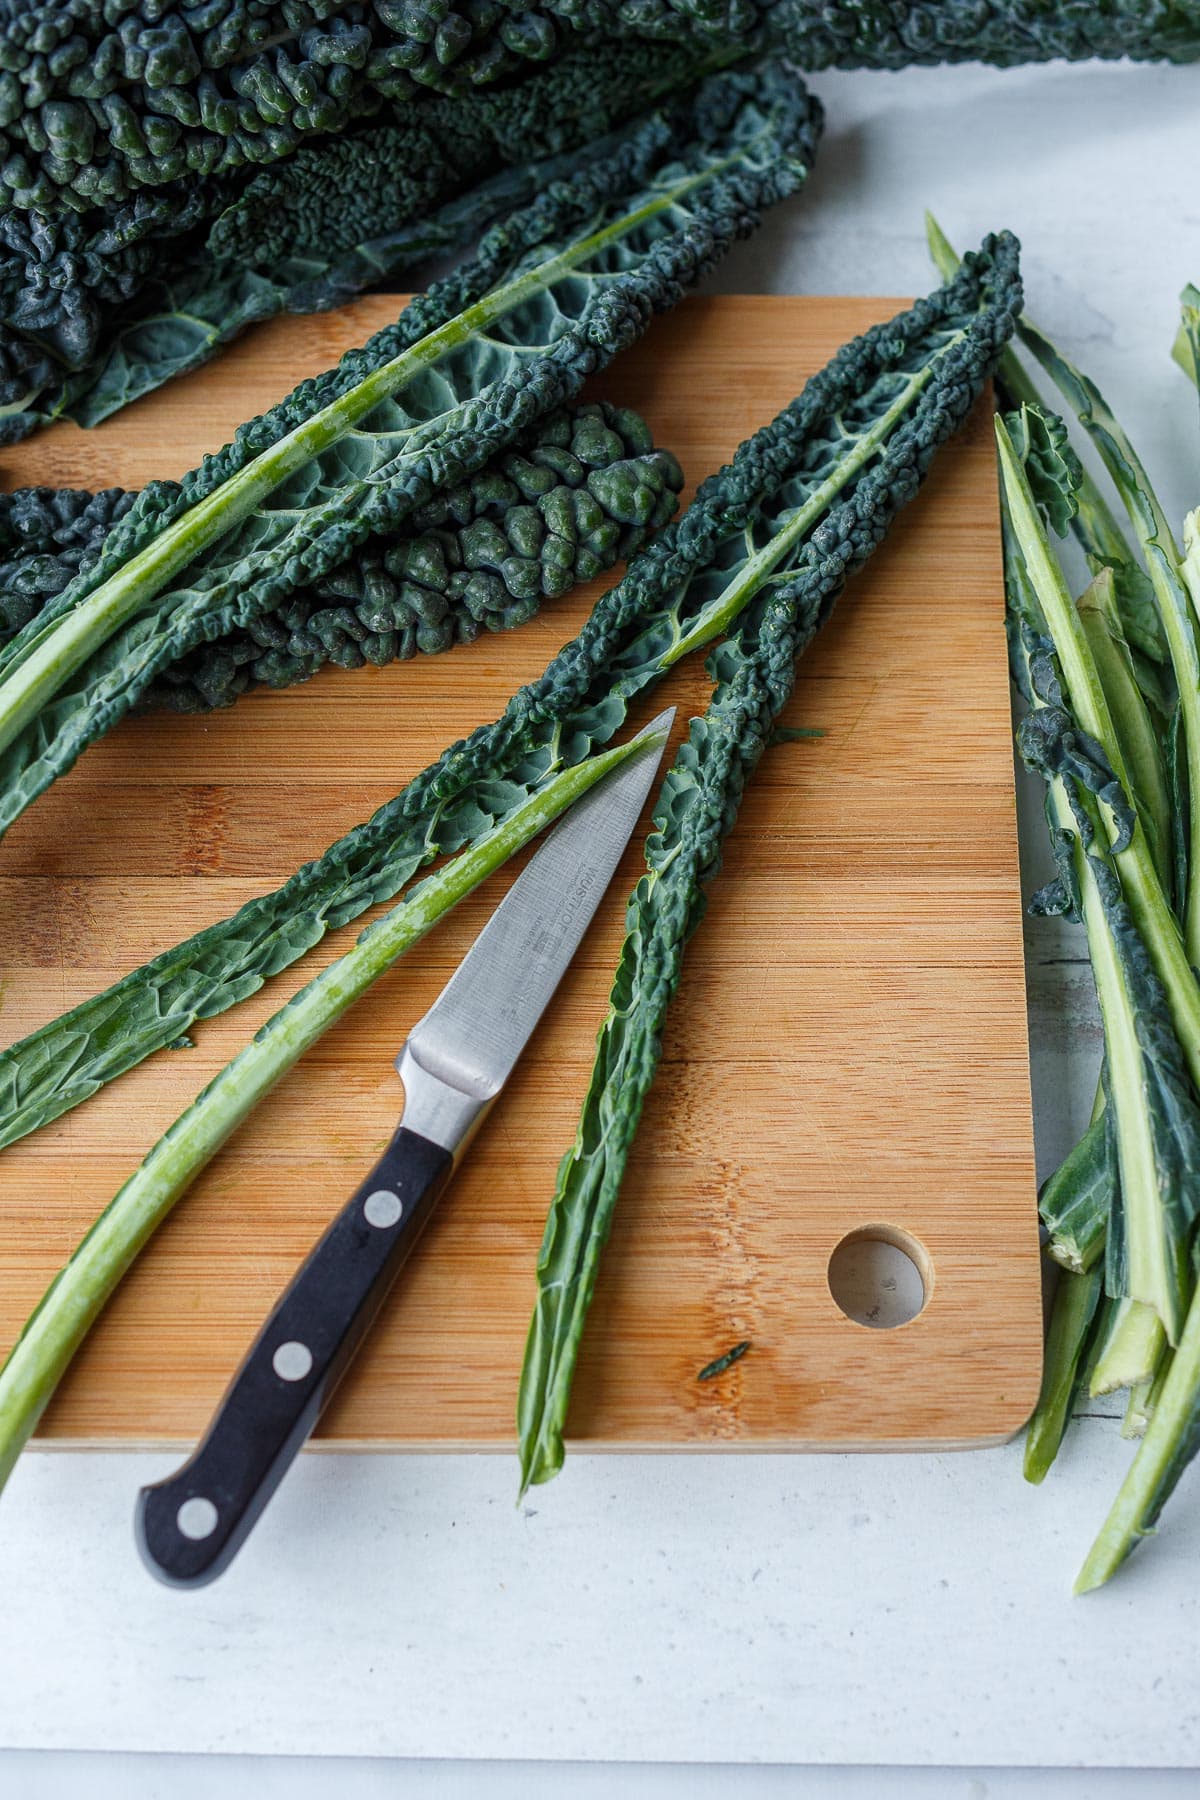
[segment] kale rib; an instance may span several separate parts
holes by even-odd
[[[1128,783],[1164,893],[1180,912],[1189,891],[1187,846],[1182,841],[1187,810],[1178,793],[1187,783],[1173,745],[1183,746],[1174,677],[1155,590],[1098,485],[1069,449],[1061,423],[1047,413],[1037,388],[1009,346],[1001,360],[998,380],[1025,418],[1040,419],[1046,429],[1057,429],[1064,459],[1056,472],[1048,470],[1043,490],[1063,485],[1071,491],[1041,496],[1058,510],[1057,530],[1069,524],[1096,578],[1080,604],[1079,622],[1112,723],[1112,744],[1121,748]],[[1103,1084],[1089,1131],[1045,1185],[1038,1200],[1052,1259],[1076,1273],[1091,1267],[1105,1250],[1109,1221],[1123,1216],[1116,1129],[1105,1108]],[[1146,1334],[1127,1307],[1100,1374],[1105,1381],[1146,1355]],[[1023,561],[1006,534],[1006,567],[1010,620],[1024,616],[1045,631],[1036,597],[1031,597]],[[927,214],[927,233],[932,256],[940,271],[956,266],[956,255],[934,220]],[[1160,719],[1174,717],[1164,764],[1162,737],[1146,710],[1149,702]],[[1139,1191],[1148,1205],[1139,1215],[1149,1222],[1155,1218],[1152,1171]],[[1035,703],[1020,656],[1014,656],[1014,675],[1027,700]],[[1120,1248],[1114,1249],[1114,1280],[1123,1281]],[[1046,344],[1045,336],[1023,316],[1022,328]],[[1168,791],[1169,834],[1164,830],[1163,779]],[[1084,378],[1072,370],[1077,395]]]
[[[1040,1481],[1058,1451],[1075,1392],[1130,1388],[1122,1436],[1146,1435],[1076,1584],[1077,1593],[1102,1585],[1155,1523],[1182,1472],[1200,1448],[1200,1296],[1196,1284],[1200,1109],[1188,1010],[1176,1004],[1187,988],[1174,948],[1182,933],[1164,906],[1137,907],[1154,890],[1150,872],[1190,915],[1195,902],[1194,860],[1180,826],[1190,808],[1187,692],[1200,596],[1193,516],[1187,523],[1182,558],[1141,463],[1096,388],[1024,318],[1017,331],[1052,375],[1095,442],[1124,504],[1149,573],[1142,569],[1095,485],[1064,452],[1052,467],[1046,449],[1066,443],[1053,419],[1020,431],[1026,467],[1001,423],[997,432],[1010,524],[1005,539],[1009,631],[1015,681],[1033,709],[1020,726],[1021,750],[1048,779],[1047,814],[1061,879],[1033,907],[1083,915],[1104,1028],[1103,1098],[1085,1135],[1039,1196],[1052,1256],[1070,1270],[1052,1313],[1042,1397],[1026,1445],[1026,1476]],[[1037,512],[1065,530],[1072,497],[1080,509],[1069,521],[1099,579],[1075,611]],[[1000,373],[1026,414],[1042,406],[1032,383],[1010,353]],[[1173,882],[1162,877],[1163,775],[1173,840]],[[940,267],[952,252],[933,227],[930,242]],[[1143,827],[1154,817],[1160,826],[1153,857]],[[1144,854],[1129,856],[1141,836]]]
[[[1091,473],[1077,461],[1073,470],[1074,505],[1068,522],[1094,576],[1108,569],[1113,572],[1119,614],[1127,640],[1156,666],[1169,663],[1153,589],[1123,531],[1113,509]],[[1033,409],[1049,414],[1042,396],[1011,345],[1005,348],[996,375],[1008,407]],[[944,279],[949,279],[958,267],[958,257],[932,213],[925,213],[927,243],[932,261]]]
[[[398,892],[418,868],[464,844],[509,810],[548,767],[575,761],[618,731],[631,703],[667,673],[675,647],[703,615],[716,635],[728,575],[743,563],[764,498],[796,480],[798,501],[828,481],[842,463],[848,432],[860,439],[909,378],[910,345],[919,345],[928,361],[982,305],[983,290],[1003,295],[1015,280],[1015,245],[1004,237],[967,262],[956,279],[901,318],[846,346],[774,423],[746,443],[733,465],[704,481],[684,515],[664,528],[597,604],[579,635],[561,649],[541,676],[515,693],[500,717],[450,748],[372,816],[277,888],[171,949],[0,1054],[0,1146],[62,1114],[203,1019],[237,1004],[335,928]]]
[[[1181,557],[1168,522],[1139,456],[1094,383],[1068,360],[1027,318],[1019,328],[1021,339],[1062,392],[1094,444],[1128,513],[1157,602],[1157,615],[1168,649],[1180,708],[1183,749],[1191,792],[1200,793],[1200,592],[1189,594]],[[1182,920],[1187,953],[1192,964],[1200,967],[1200,881],[1190,881]],[[1200,870],[1200,809],[1192,808],[1187,847],[1188,868]]]
[[[215,1077],[156,1144],[77,1247],[32,1314],[0,1370],[0,1488],[81,1342],[131,1263],[184,1191],[236,1128],[295,1062],[362,994],[467,894],[605,775],[628,760],[663,746],[669,727],[669,715],[628,742],[555,772],[504,819],[419,885],[392,910],[366,928],[352,948],[314,978],[256,1032],[250,1043]]]
[[[1196,1211],[1194,1170],[1200,1166],[1200,1139],[1186,1075],[1196,1082],[1200,1047],[1195,1018],[1200,999],[1195,972],[1188,966],[1177,922],[1166,901],[1132,795],[1123,749],[1080,615],[1072,605],[1039,516],[1029,478],[1002,419],[996,425],[1004,496],[1011,527],[1048,639],[1028,657],[1033,708],[1020,727],[1018,742],[1027,765],[1042,772],[1049,785],[1048,816],[1067,898],[1041,910],[1068,910],[1085,923],[1105,1029],[1106,1128],[1114,1130],[1121,1207],[1109,1217],[1107,1288],[1153,1308],[1172,1343],[1176,1343],[1186,1302],[1188,1237]]]
[[[1166,1336],[1156,1307],[1110,1290],[1106,1293],[1104,1326],[1091,1369],[1088,1391],[1094,1397],[1137,1388],[1151,1381],[1166,1347]]]
[[[806,175],[820,114],[794,76],[770,67],[754,74],[712,77],[688,101],[645,118],[615,140],[613,149],[486,234],[476,259],[408,306],[398,322],[236,435],[233,444],[176,484],[150,486],[106,540],[101,556],[0,652],[0,829],[8,824],[136,701],[180,649],[248,623],[305,581],[324,575],[369,535],[395,528],[436,490],[476,470],[551,408],[564,402],[756,222],[758,209],[794,190]]]
[[[1039,1196],[1039,1212],[1049,1236],[1045,1252],[1066,1271],[1081,1274],[1092,1268],[1102,1256],[1116,1175],[1111,1124],[1102,1109],[1074,1148],[1045,1183]]]
[[[1002,420],[996,422],[1002,481],[1012,525],[1061,667],[1071,712],[1089,738],[1101,747],[1113,777],[1111,796],[1098,794],[1101,814],[1128,905],[1166,994],[1183,1053],[1193,1080],[1200,1086],[1200,986],[1188,958],[1180,927],[1167,901],[1141,824],[1134,816],[1128,829],[1118,818],[1119,799],[1131,791],[1125,758],[1087,638],[1042,528],[1027,477]]]
[[[1147,837],[1153,861],[1166,895],[1171,896],[1174,877],[1174,855],[1170,793],[1159,734],[1137,681],[1116,598],[1116,583],[1112,569],[1102,569],[1078,598],[1076,607],[1123,752],[1130,786],[1130,796]]]
[[[1012,330],[1021,297],[1014,239],[989,239],[984,256],[968,259],[974,281],[930,297],[923,331],[920,310],[891,324],[901,355],[886,382],[865,380],[852,415],[840,414],[842,483],[775,474],[762,481],[754,527],[721,571],[717,614],[732,634],[709,660],[717,688],[705,718],[694,722],[660,795],[643,875],[629,901],[624,941],[575,1142],[560,1168],[538,1264],[538,1296],[529,1330],[518,1403],[522,1490],[554,1477],[564,1462],[563,1438],[576,1359],[629,1152],[661,1053],[661,1030],[682,971],[685,946],[702,917],[705,888],[719,870],[721,843],[734,824],[741,796],[793,686],[795,660],[827,618],[847,576],[870,557],[896,514],[916,493],[938,447],[963,424]],[[756,439],[741,447],[731,469],[755,469]],[[807,445],[792,427],[796,456],[803,471]],[[731,618],[726,596],[739,599]]]
[[[134,505],[135,493],[115,487],[94,492],[71,488],[27,487],[0,494],[0,648],[16,635],[82,569],[91,565],[112,526]]]
[[[647,424],[633,411],[594,402],[563,409],[540,420],[515,448],[416,511],[400,535],[367,540],[348,560],[259,618],[175,659],[146,691],[141,705],[193,712],[228,705],[256,681],[276,688],[308,679],[327,661],[348,669],[441,651],[490,630],[508,630],[530,618],[544,599],[554,599],[630,557],[671,515],[684,477],[673,455],[655,448]],[[24,489],[0,496],[0,544],[11,552],[0,564],[0,644],[19,629],[97,555],[111,526],[135,498],[114,488],[97,495],[71,490]]]
[[[1152,1534],[1163,1509],[1186,1467],[1200,1448],[1200,1285],[1194,1290],[1180,1342],[1168,1365],[1151,1414],[1136,1454],[1111,1510],[1089,1552],[1075,1585],[1075,1593],[1088,1592],[1106,1583],[1142,1538]]]
[[[1056,1457],[1069,1422],[1072,1403],[1079,1387],[1080,1366],[1101,1294],[1101,1270],[1096,1266],[1083,1273],[1060,1272],[1052,1306],[1039,1399],[1027,1429],[1022,1470],[1026,1481],[1037,1486],[1044,1479]]]

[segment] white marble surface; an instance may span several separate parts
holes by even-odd
[[[140,1456],[28,1455],[0,1505],[0,1787],[20,1800],[73,1791],[149,1795],[391,1793],[401,1772],[383,1763],[278,1762],[283,1757],[632,1760],[627,1772],[443,1764],[408,1768],[421,1793],[748,1793],[1097,1796],[1194,1792],[1194,1779],[1003,1773],[1003,1768],[1200,1766],[1199,1478],[1184,1481],[1159,1540],[1107,1592],[1075,1603],[1068,1584],[1126,1461],[1114,1421],[1088,1419],[1042,1491],[1021,1484],[1018,1447],[961,1457],[573,1457],[562,1480],[517,1511],[506,1459],[306,1456],[237,1565],[218,1586],[189,1596],[156,1588],[135,1560],[128,1521],[135,1488],[173,1460]],[[1174,513],[1197,501],[1196,401],[1167,357],[1179,286],[1200,274],[1200,202],[1196,197],[1200,70],[954,70],[822,78],[831,121],[812,187],[727,263],[718,285],[737,290],[913,292],[929,285],[920,214],[928,203],[960,245],[1001,224],[1023,236],[1030,309],[1092,369],[1139,440]],[[1073,944],[1031,935],[1030,981],[1040,1161],[1049,1168],[1089,1103],[1097,1037]],[[885,1777],[862,1769],[711,1771],[696,1787],[681,1763],[944,1766]],[[1024,839],[1041,858],[1036,792],[1022,788]],[[76,1751],[186,1753],[182,1756],[68,1756]]]

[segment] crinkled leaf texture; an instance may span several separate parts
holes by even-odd
[[[660,1055],[662,1023],[680,978],[685,945],[702,915],[705,888],[719,870],[722,841],[732,827],[745,785],[792,690],[795,660],[827,617],[848,575],[867,560],[902,507],[914,497],[939,445],[962,425],[1012,331],[1021,300],[1015,240],[1000,236],[965,261],[960,276],[909,312],[848,345],[771,426],[741,446],[728,473],[753,495],[745,527],[728,535],[692,582],[707,605],[732,631],[709,661],[717,686],[706,717],[695,721],[660,794],[644,875],[628,903],[626,934],[575,1143],[562,1162],[539,1259],[537,1300],[527,1342],[518,1406],[522,1487],[550,1479],[562,1467],[564,1430],[575,1363],[626,1162]]]
[[[545,414],[568,399],[757,221],[757,210],[795,189],[807,172],[820,113],[795,77],[771,67],[756,74],[713,77],[688,101],[645,118],[613,141],[610,151],[489,231],[473,261],[411,304],[396,323],[237,433],[233,443],[176,484],[152,483],[110,533],[99,557],[0,652],[0,708],[20,702],[21,662],[53,652],[56,623],[74,644],[87,600],[122,619],[73,674],[65,656],[59,689],[8,743],[0,762],[0,829],[5,829],[80,753],[129,711],[166,667],[194,648],[244,626],[341,563],[367,538],[394,531],[434,494],[481,467]],[[137,559],[173,544],[196,551],[173,578]],[[298,465],[293,443],[298,429],[317,445]]]
[[[1083,467],[1070,443],[1065,423],[1058,414],[1040,407],[1024,405],[1006,416],[1005,421],[1017,456],[1024,467],[1035,499],[1046,523],[1060,536],[1064,536],[1079,511],[1078,493]]]
[[[194,1020],[217,1014],[252,992],[336,927],[398,892],[418,868],[470,840],[558,767],[579,760],[618,731],[633,697],[660,677],[690,615],[689,581],[729,542],[732,557],[768,469],[787,469],[791,461],[786,421],[758,439],[753,461],[709,479],[689,511],[643,551],[541,677],[516,693],[501,717],[450,748],[391,801],[273,892],[256,899],[0,1054],[0,1144],[12,1141],[84,1100],[101,1085],[179,1037]],[[515,393],[494,404],[516,432],[525,422],[530,367],[547,371],[535,388],[549,406],[562,399],[562,344],[571,352],[568,368],[589,367],[613,349],[616,324],[631,313],[631,330],[755,220],[755,208],[796,186],[819,118],[792,78],[770,71],[760,76],[723,77],[706,85],[695,108],[705,136],[691,152],[711,176],[644,229],[648,245],[635,272],[622,272],[619,251],[604,252],[604,267],[563,282],[561,293],[583,312],[552,314],[562,335],[552,356],[516,356]],[[85,578],[93,585],[152,533],[156,506],[172,518],[286,431],[289,418],[352,388],[360,370],[417,338],[448,301],[437,289],[364,351],[353,353],[332,374],[302,385],[283,407],[242,429],[232,447],[206,462],[178,488],[147,489],[106,541],[104,558]],[[679,134],[654,124],[637,128],[666,159],[662,178],[670,187],[687,174]],[[431,482],[456,479],[458,467],[440,455],[435,468],[409,485],[420,499]],[[374,432],[355,435],[345,453],[351,461],[374,456],[380,445]],[[512,346],[491,339],[470,354],[508,362]],[[860,368],[843,360],[837,371],[847,396],[853,393]],[[838,430],[831,423],[820,456],[836,461]],[[486,260],[508,265],[496,233]],[[540,204],[552,217],[564,199],[551,193]],[[479,276],[453,278],[467,299]],[[813,404],[802,397],[795,415],[798,425]],[[290,528],[286,512],[270,528],[282,535]],[[393,418],[389,404],[382,415],[389,442]],[[436,401],[440,372],[427,377]],[[369,492],[361,511],[374,519]],[[148,636],[154,620],[134,622]]]
[[[1103,0],[821,0],[737,0],[737,5],[685,0],[632,5],[629,0],[504,0],[499,4],[446,0],[427,6],[407,0],[305,0],[303,7],[214,0],[187,8],[142,4],[152,29],[142,31],[134,4],[77,0],[9,0],[4,18],[5,113],[0,178],[11,204],[49,211],[111,202],[184,176],[277,162],[315,133],[334,132],[389,103],[407,104],[428,88],[456,94],[495,84],[510,86],[575,43],[597,50],[597,37],[644,37],[657,44],[679,41],[737,56],[772,47],[803,68],[850,67],[896,68],[966,60],[1009,65],[1060,58],[1115,57],[1194,59],[1200,52],[1200,17],[1194,0]]]
[[[397,281],[422,260],[455,252],[488,224],[608,150],[607,134],[665,94],[682,90],[712,65],[702,50],[622,40],[565,56],[530,75],[518,89],[478,89],[457,97],[416,96],[396,120],[305,144],[286,160],[222,177],[195,175],[156,195],[161,201],[24,226],[30,215],[0,216],[0,229],[11,242],[7,279],[0,286],[0,443],[18,441],[37,426],[65,416],[90,427],[170,379],[202,364],[250,324],[283,312],[308,313],[335,307],[366,290]]]
[[[481,630],[504,631],[526,622],[542,605],[628,558],[672,515],[684,476],[671,452],[656,450],[646,422],[632,410],[590,401],[548,414],[504,454],[414,512],[402,530],[358,545],[348,560],[266,613],[171,663],[142,696],[142,706],[194,712],[229,705],[255,682],[277,688],[308,679],[327,662],[350,669],[443,650],[473,640]],[[98,554],[109,529],[136,497],[116,489],[93,495],[77,490],[19,489],[0,500],[0,643],[16,633]]]

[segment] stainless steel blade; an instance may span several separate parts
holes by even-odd
[[[563,816],[499,905],[436,1001],[412,1031],[396,1062],[406,1090],[404,1125],[457,1154],[508,1077],[571,960],[609,884],[661,764],[662,748],[621,765],[580,799]],[[675,711],[669,708],[644,729],[643,738],[670,726]]]

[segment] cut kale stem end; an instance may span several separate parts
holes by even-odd
[[[0,1487],[5,1482],[82,1340],[137,1255],[190,1184],[253,1109],[311,1045],[380,977],[454,906],[601,778],[629,759],[662,748],[667,732],[659,727],[557,773],[492,831],[433,873],[385,916],[368,926],[352,949],[315,977],[274,1015],[168,1130],[101,1215],[50,1286],[0,1370]]]

